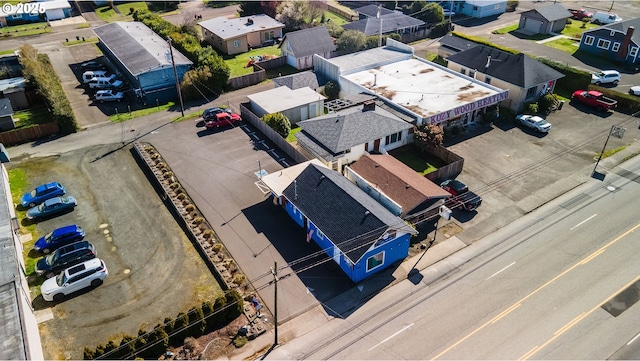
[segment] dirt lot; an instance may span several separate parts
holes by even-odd
[[[77,223],[86,230],[86,239],[95,245],[99,257],[104,259],[110,273],[102,286],[73,296],[58,304],[48,304],[39,296],[32,301],[37,311],[46,314],[50,306],[54,318],[40,324],[45,359],[82,359],[84,346],[93,348],[99,344],[105,344],[112,336],[117,343],[123,334],[136,335],[139,328],[143,326],[150,329],[166,317],[175,318],[178,313],[200,304],[205,300],[213,300],[220,288],[195,249],[171,215],[136,163],[129,148],[114,151],[120,145],[101,145],[70,152],[58,156],[26,161],[13,160],[10,166],[25,169],[31,186],[55,179],[65,185],[69,194],[77,198],[79,204],[73,212],[37,224],[37,237],[65,224]]]

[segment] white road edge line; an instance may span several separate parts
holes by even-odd
[[[586,219],[574,226],[575,227],[570,228],[570,230],[573,230],[578,227],[584,223],[588,221],[596,216],[597,216],[597,214],[593,214],[593,215]]]
[[[639,333],[626,344],[627,346],[634,342],[639,336],[640,338],[640,333]]]
[[[502,272],[516,263],[515,261],[510,264],[506,266],[489,277],[486,279],[488,280],[492,278]]]
[[[392,335],[388,337],[369,349],[368,351],[370,351],[394,337],[401,333],[401,332],[405,331],[414,325],[414,323],[412,323],[404,327],[403,328]]]

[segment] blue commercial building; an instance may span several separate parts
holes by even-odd
[[[507,0],[454,0],[452,10],[458,15],[464,15],[477,18],[481,18],[499,15],[506,12]]]
[[[99,45],[105,54],[120,71],[143,102],[151,104],[164,103],[177,99],[176,82],[168,42],[143,24],[139,22],[113,22],[93,29],[100,41]],[[173,55],[178,76],[178,81],[181,82],[185,73],[192,67],[193,63],[185,56],[173,48]]]

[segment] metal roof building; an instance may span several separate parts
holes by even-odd
[[[163,39],[141,22],[113,22],[93,29],[100,41],[99,45],[105,53],[121,71],[132,87],[140,89],[147,102],[156,103],[156,99],[161,102],[177,98],[177,93],[169,46],[167,40]],[[173,47],[173,53],[179,80],[181,82],[185,73],[189,70],[193,63]]]

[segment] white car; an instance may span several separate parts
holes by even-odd
[[[66,269],[57,276],[46,280],[41,286],[41,293],[45,301],[61,301],[65,296],[88,287],[96,287],[100,286],[108,275],[108,271],[103,261],[99,258],[95,258],[84,262]]]
[[[539,132],[548,133],[551,128],[551,124],[549,123],[543,118],[539,116],[531,115],[520,114],[516,116],[516,121],[526,126]]]
[[[124,97],[124,96],[123,92],[115,92],[112,90],[98,90],[95,95],[95,99],[96,101],[100,101],[102,103],[106,101],[115,101],[120,102]]]
[[[633,95],[640,96],[640,86],[634,86],[630,88],[629,93],[629,94]]]
[[[620,80],[620,73],[615,70],[604,70],[599,72],[592,74],[592,79],[591,83],[598,85],[605,84],[612,84],[617,85]]]

